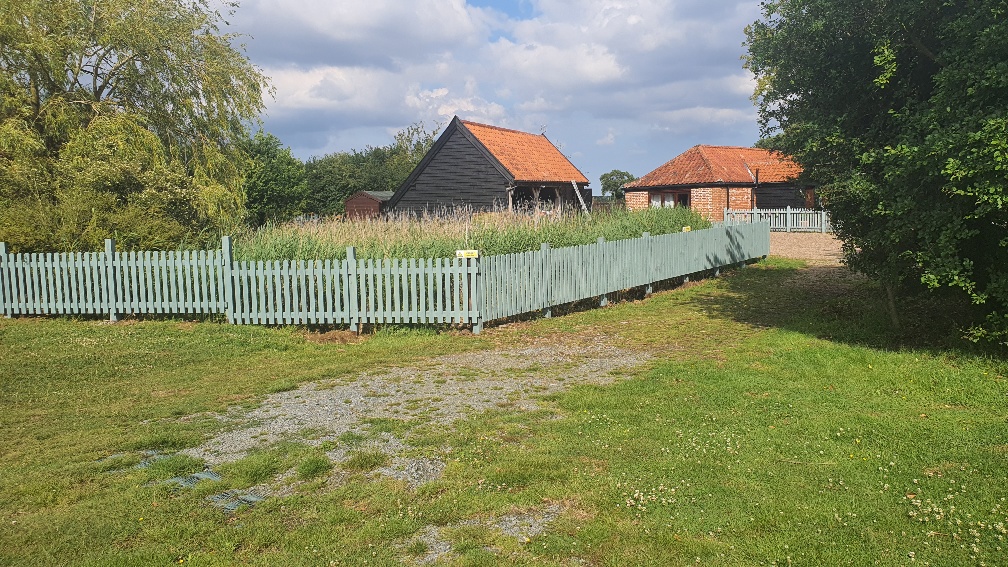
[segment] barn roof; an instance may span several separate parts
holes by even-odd
[[[757,148],[726,146],[697,145],[693,147],[637,180],[626,185],[626,189],[683,185],[695,185],[708,183],[723,184],[754,184],[758,178],[759,183],[781,183],[794,180],[801,174],[802,168],[789,157],[778,152]]]
[[[364,190],[356,192],[355,196],[363,194],[372,198],[380,202],[385,202],[389,200],[394,195],[394,191],[381,191]]]
[[[586,185],[590,181],[544,136],[473,122],[460,120],[461,124],[468,130],[513,177],[516,182],[557,182],[568,183],[572,181]]]

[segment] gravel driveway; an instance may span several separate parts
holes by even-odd
[[[800,233],[770,232],[770,255],[807,260],[810,264],[819,265],[840,265],[842,258],[841,243],[830,233]]]

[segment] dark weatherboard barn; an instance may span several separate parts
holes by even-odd
[[[456,116],[417,166],[388,202],[384,210],[420,213],[466,205],[477,211],[504,209],[510,210],[552,208],[560,205],[580,208],[582,200],[589,207],[592,198],[588,179],[544,136],[461,120]],[[582,198],[575,193],[575,185]]]

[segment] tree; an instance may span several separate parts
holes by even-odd
[[[616,199],[624,199],[624,191],[623,187],[627,184],[637,179],[635,176],[625,171],[615,169],[600,176],[601,190],[603,195],[611,195]]]
[[[258,131],[254,137],[246,141],[244,146],[252,161],[244,180],[244,191],[248,224],[258,227],[269,221],[282,222],[289,220],[305,211],[307,192],[304,164],[292,155],[290,149],[283,147],[280,140],[274,135]]]
[[[237,37],[219,31],[224,18],[208,0],[165,0],[84,2],[80,0],[0,0],[0,145],[0,205],[9,217],[21,214],[49,224],[33,233],[0,234],[26,246],[53,248],[89,245],[70,219],[78,219],[96,235],[115,236],[127,219],[139,219],[129,208],[146,208],[188,235],[237,218],[242,212],[241,182],[247,160],[237,142],[247,136],[245,124],[256,119],[263,106],[262,95],[268,80],[232,43]],[[84,206],[90,201],[103,204],[107,211]],[[95,209],[84,222],[77,213]]]
[[[1008,62],[1008,4],[1003,0],[970,0],[952,3],[922,3],[905,0],[883,3],[860,0],[769,0],[763,3],[762,18],[747,28],[747,66],[757,77],[756,100],[765,144],[791,154],[804,166],[807,176],[823,184],[822,199],[830,211],[850,266],[879,279],[888,293],[891,316],[897,323],[894,296],[918,288],[959,292],[986,312],[986,324],[971,326],[971,335],[1008,343],[1008,208],[1004,190],[1008,182]]]
[[[310,159],[306,164],[306,176],[309,196],[308,211],[320,214],[340,214],[344,212],[346,198],[361,190],[394,191],[409,175],[434,143],[439,125],[428,131],[423,122],[417,122],[398,132],[391,145],[375,147],[369,146],[363,150],[353,150]]]

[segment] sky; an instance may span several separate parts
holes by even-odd
[[[696,144],[752,146],[758,138],[755,107],[750,99],[755,82],[742,65],[744,27],[759,17],[758,0],[243,0],[226,31],[242,34],[247,56],[271,78],[276,94],[268,99],[262,128],[278,137],[300,159],[391,143],[396,132],[419,121],[429,129],[446,125],[453,117],[535,133],[543,133],[588,177],[596,194],[600,191],[599,175],[618,168],[640,177]]]

